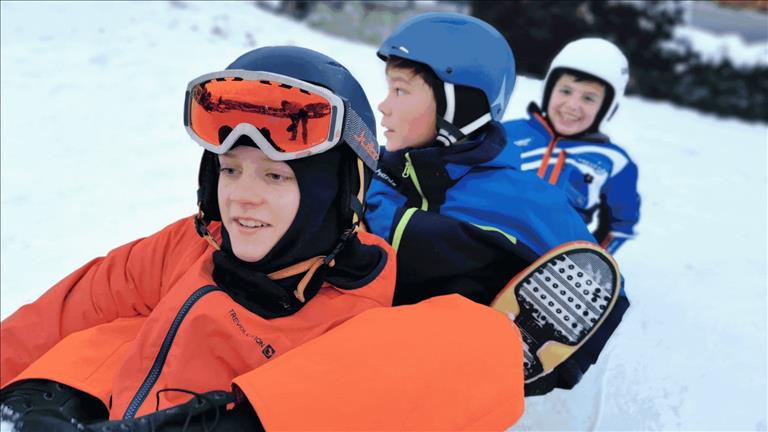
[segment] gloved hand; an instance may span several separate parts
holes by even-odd
[[[525,397],[545,395],[556,388],[560,388],[570,390],[580,381],[584,373],[589,366],[582,366],[574,357],[568,359],[556,367],[551,373],[544,375],[529,383],[525,383],[524,392]]]
[[[17,382],[7,387],[0,392],[0,420],[13,423],[16,431],[59,430],[69,430],[75,424],[82,422],[90,422],[108,418],[108,411],[106,407],[99,399],[71,387],[49,380],[35,379]]]
[[[85,426],[85,430],[91,432],[121,432],[125,431],[138,432],[173,432],[244,431],[265,431],[252,407],[246,400],[236,402],[235,397],[232,393],[224,391],[212,391],[202,394],[196,395],[186,403],[131,419],[101,422]],[[227,410],[226,405],[236,403],[233,409]]]
[[[0,420],[14,424],[14,432],[42,431],[51,432],[121,432],[125,431],[142,432],[158,432],[265,431],[254,410],[246,400],[236,402],[234,394],[224,391],[214,391],[195,395],[189,402],[132,419],[107,421],[108,415],[105,407],[100,403],[101,411],[96,414],[90,410],[94,408],[78,400],[87,401],[91,396],[66,386],[46,380],[30,380],[10,387],[2,392],[2,404],[0,408]],[[234,409],[227,410],[227,404],[235,403]]]

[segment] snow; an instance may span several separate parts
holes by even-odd
[[[0,3],[0,123],[0,314],[5,318],[82,264],[120,244],[157,231],[170,222],[194,212],[197,166],[201,152],[182,127],[182,101],[188,80],[226,66],[239,55],[259,45],[295,44],[325,52],[347,66],[361,81],[374,107],[386,94],[382,65],[373,47],[322,34],[290,20],[258,9],[250,2],[5,2]],[[607,130],[638,162],[643,206],[638,238],[626,244],[616,255],[625,276],[632,307],[598,363],[575,389],[528,400],[525,415],[512,430],[766,430],[766,164],[768,125],[715,117],[665,103],[631,97],[626,100]],[[521,117],[528,102],[539,98],[540,81],[520,77],[506,118]]]
[[[757,66],[768,67],[768,41],[748,43],[739,35],[734,33],[719,35],[690,26],[679,26],[674,29],[673,36],[673,41],[669,41],[666,45],[669,49],[680,50],[685,46],[700,54],[705,63],[718,64],[727,59],[737,67],[749,68]],[[765,24],[768,25],[768,17]]]

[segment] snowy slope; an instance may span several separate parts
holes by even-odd
[[[195,210],[196,171],[201,151],[187,136],[180,121],[185,83],[198,75],[222,68],[248,49],[271,44],[297,44],[325,52],[349,67],[365,86],[374,107],[385,94],[382,63],[375,57],[375,48],[321,34],[293,21],[267,14],[249,3],[0,2],[0,117],[0,305],[3,319],[78,266],[120,244],[151,233]],[[666,104],[629,97],[612,124],[610,134],[626,147],[639,165],[643,207],[638,239],[625,245],[617,257],[625,275],[633,307],[599,363],[576,389],[529,400],[526,413],[514,430],[766,430],[766,153],[768,126],[722,119]],[[521,116],[529,100],[538,99],[540,82],[520,77],[507,118]]]

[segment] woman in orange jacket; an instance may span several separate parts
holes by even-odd
[[[185,125],[192,138],[205,148],[200,167],[197,216],[182,219],[155,234],[120,247],[85,265],[1,323],[0,417],[23,430],[300,430],[416,430],[505,429],[516,421],[523,409],[522,350],[518,330],[504,315],[455,295],[434,298],[415,305],[392,308],[396,264],[390,247],[381,239],[365,231],[359,223],[366,189],[378,157],[373,114],[361,86],[341,64],[319,53],[298,47],[265,47],[244,54],[223,71],[205,75],[189,83],[185,104]],[[302,134],[296,133],[296,118],[301,118]]]

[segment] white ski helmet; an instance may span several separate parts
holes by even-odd
[[[544,105],[548,104],[549,97],[548,93],[552,88],[554,84],[549,82],[556,70],[561,69],[569,69],[585,73],[601,79],[612,88],[613,96],[606,110],[604,105],[601,109],[602,118],[598,118],[597,130],[601,129],[604,123],[614,115],[623,96],[629,79],[629,71],[628,60],[620,49],[610,41],[600,38],[582,38],[569,43],[556,55],[551,64],[543,84],[542,100]],[[542,106],[542,110],[546,111],[547,107]]]

